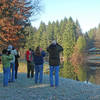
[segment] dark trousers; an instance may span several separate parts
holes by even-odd
[[[30,78],[30,74],[32,79],[34,76],[34,64],[31,62],[27,61],[27,78]]]
[[[19,67],[15,65],[15,79],[17,79],[18,68]]]

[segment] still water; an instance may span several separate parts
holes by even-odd
[[[87,77],[88,81],[95,84],[100,85],[100,66],[95,67],[97,66],[89,66],[89,70],[87,72]]]
[[[96,55],[98,54],[94,55],[90,55],[88,58],[88,62],[92,63],[88,66],[89,68],[89,70],[87,72],[87,77],[89,80],[90,81],[95,84],[100,85],[100,55]]]
[[[89,66],[85,67],[82,66],[83,69],[79,70],[80,75],[79,73],[77,76],[77,80],[87,83],[90,83],[100,85],[100,66],[91,66],[87,65]],[[62,67],[65,68],[62,72],[62,77],[64,73],[66,75],[63,77],[67,78],[76,79],[72,77],[74,77],[73,73],[71,74],[72,71],[71,71],[73,67],[72,68],[71,63],[68,63],[64,61],[64,63],[60,66],[64,66]]]

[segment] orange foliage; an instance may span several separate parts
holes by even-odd
[[[85,54],[81,52],[80,53],[77,47],[76,48],[75,46],[74,51],[72,55],[70,60],[74,68],[74,72],[77,73],[79,73],[79,67],[80,65],[84,65],[85,63]]]
[[[21,35],[17,35],[17,34],[20,30],[22,27],[22,25],[21,24],[17,24],[16,21],[17,20],[22,20],[22,21],[27,19],[29,18],[23,15],[30,12],[28,11],[33,7],[29,6],[28,7],[24,5],[26,4],[24,1],[16,0],[9,1],[9,4],[8,1],[9,0],[0,0],[0,5],[1,3],[0,10],[0,45],[2,45],[2,43],[5,43],[5,45],[10,43],[11,44],[13,45],[20,44],[19,41],[20,39],[24,38],[24,35],[20,34]],[[19,11],[15,9],[15,6],[18,10],[19,8]]]

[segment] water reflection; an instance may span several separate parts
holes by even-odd
[[[88,72],[87,70],[88,75],[87,73],[88,81],[98,85],[100,85],[100,67],[98,66],[99,67],[94,66],[90,66]]]
[[[92,83],[95,84],[100,85],[100,66],[95,67],[97,66],[89,66],[85,67],[81,66],[80,65],[79,74],[75,74],[74,72],[74,68],[73,68],[71,63],[69,62],[64,61],[61,65],[63,68],[61,68],[60,72],[60,76],[67,78],[71,78],[72,79],[81,81],[90,84],[88,83]]]

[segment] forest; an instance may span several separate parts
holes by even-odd
[[[64,57],[63,68],[61,68],[60,73],[61,76],[68,78],[76,79],[77,75],[80,81],[81,79],[81,81],[86,79],[86,73],[84,73],[88,68],[86,59],[88,55],[88,51],[89,49],[94,47],[99,48],[100,29],[100,25],[96,28],[90,29],[88,32],[84,33],[83,34],[79,23],[77,19],[75,22],[72,18],[73,17],[67,18],[65,17],[64,19],[59,22],[60,21],[52,22],[48,22],[48,25],[47,25],[43,22],[41,22],[39,28],[33,27],[31,25],[26,27],[23,32],[28,35],[27,36],[25,41],[26,41],[24,48],[27,49],[30,47],[34,49],[38,45],[45,50],[46,50],[47,46],[51,43],[51,41],[55,39],[58,43],[62,45],[64,49],[63,54],[62,52],[61,56]]]
[[[97,25],[99,26],[92,29],[85,33],[82,33],[82,30],[78,20],[78,18],[75,22],[72,17],[68,18],[66,17],[60,21],[55,21],[51,22],[49,21],[47,25],[43,22],[41,21],[39,28],[34,27],[31,25],[30,18],[31,15],[36,16],[37,14],[40,10],[39,8],[40,8],[38,0],[35,0],[33,4],[30,2],[26,2],[26,0],[22,1],[18,0],[9,1],[5,0],[1,0],[3,1],[0,1],[0,48],[1,50],[0,51],[8,46],[8,44],[12,44],[15,48],[18,48],[21,53],[29,48],[35,49],[38,45],[46,51],[47,46],[51,43],[52,40],[56,40],[59,44],[63,46],[64,50],[62,54],[61,55],[64,59],[63,63],[62,61],[63,66],[60,70],[60,76],[67,78],[77,79],[76,78],[77,76],[79,80],[84,81],[86,78],[86,73],[84,73],[88,68],[86,60],[88,54],[88,50],[93,47],[100,48],[100,25]]]

